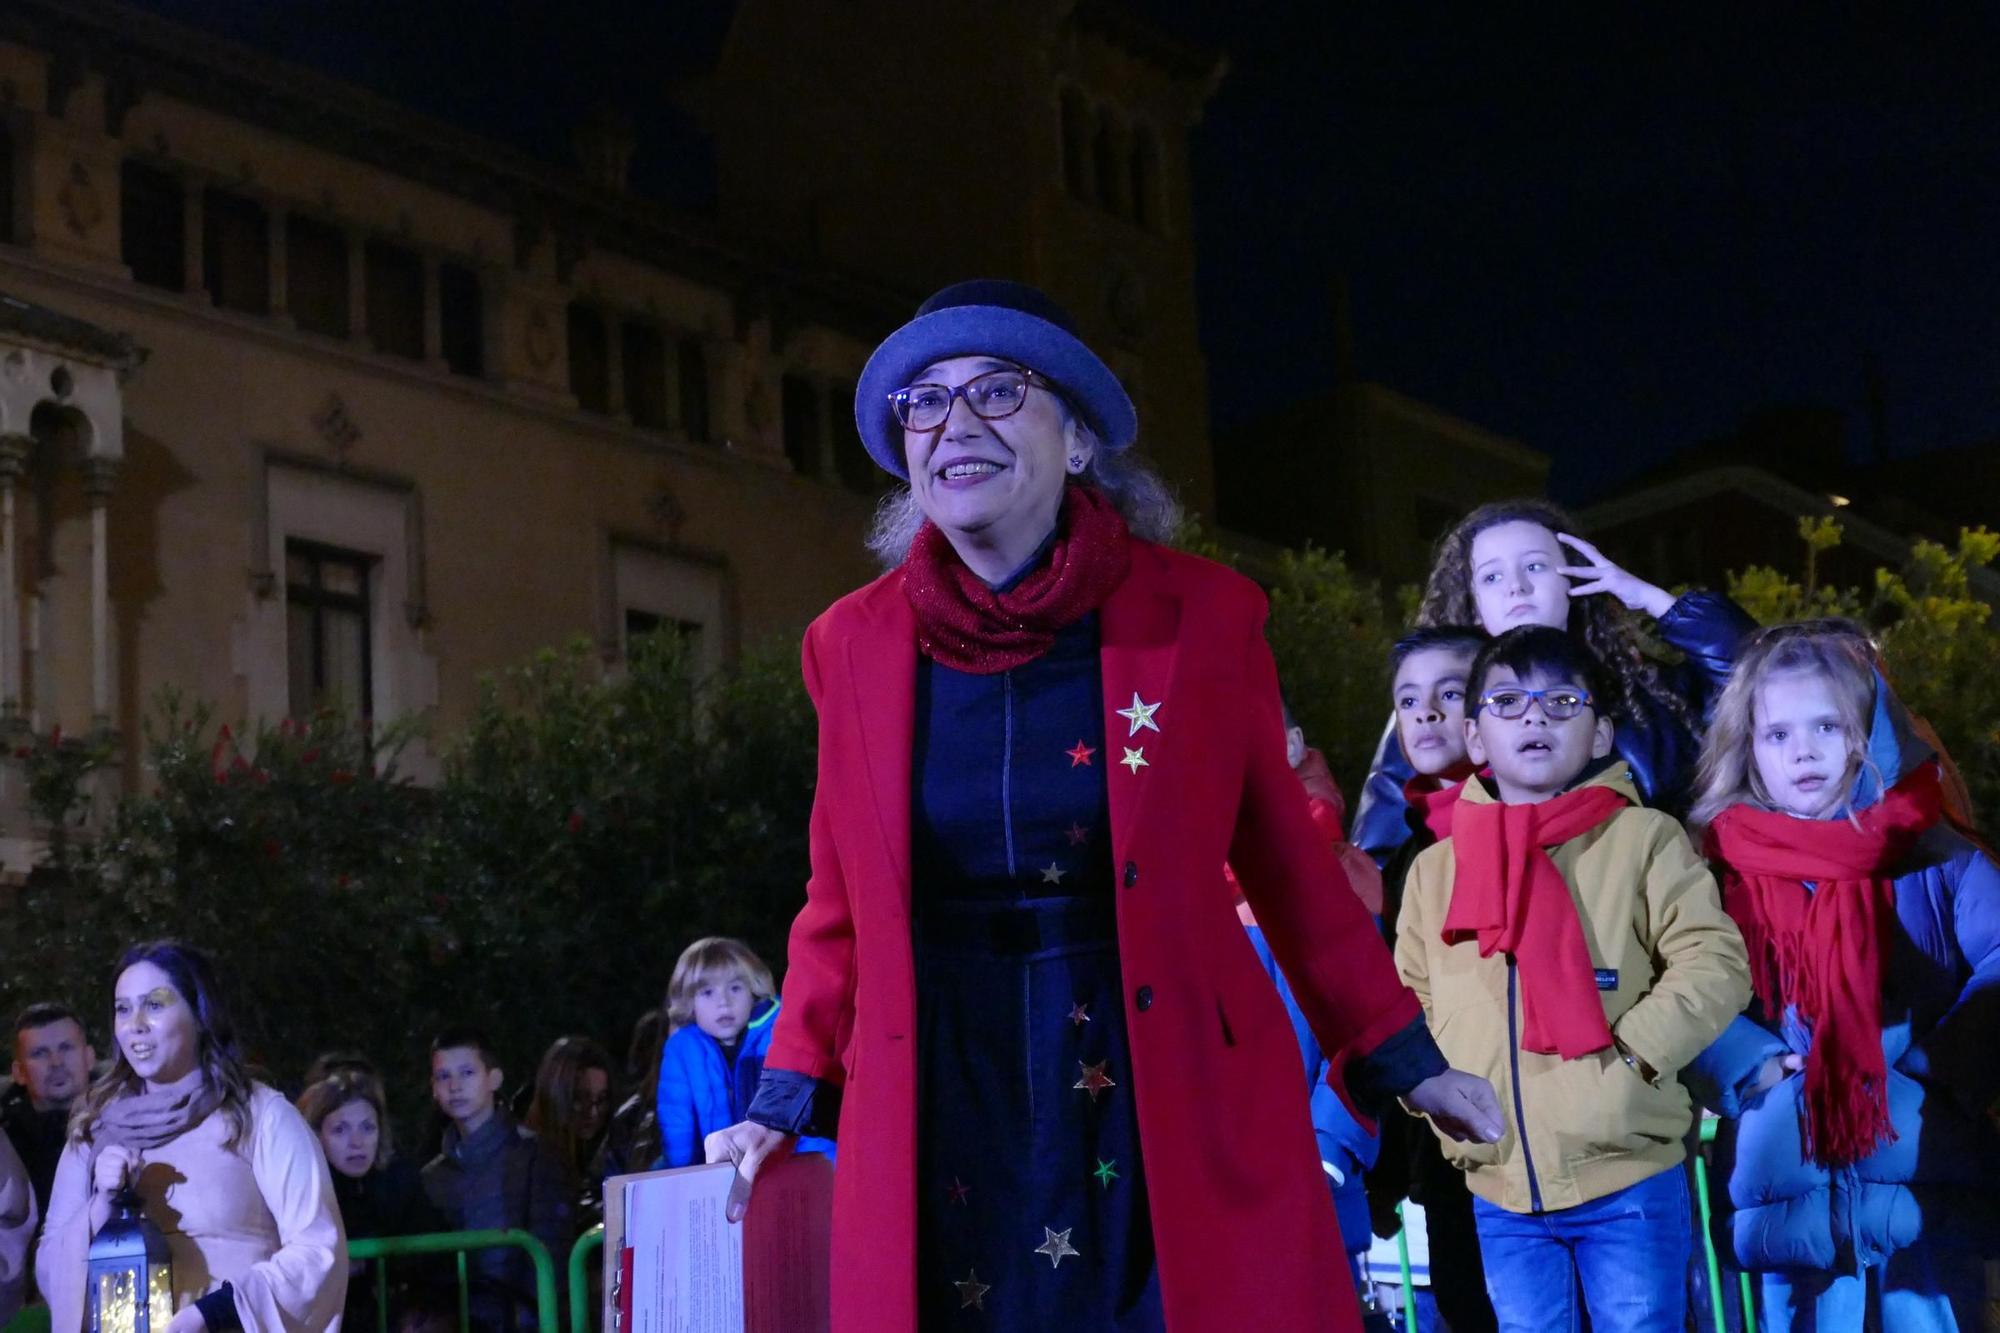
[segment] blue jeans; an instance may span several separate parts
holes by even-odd
[[[1975,1253],[1941,1250],[1919,1242],[1856,1274],[1810,1273],[1767,1273],[1762,1275],[1763,1315],[1760,1327],[1770,1333],[1860,1333],[1865,1328],[1880,1328],[1891,1333],[1978,1333],[1982,1328],[1986,1288],[1983,1258]]]
[[[1623,1190],[1572,1208],[1536,1214],[1515,1214],[1475,1198],[1474,1213],[1490,1299],[1502,1333],[1577,1333],[1581,1326],[1578,1286],[1594,1333],[1684,1333],[1687,1273],[1691,1249],[1692,1226],[1685,1172],[1672,1167]]]

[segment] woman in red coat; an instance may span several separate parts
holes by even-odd
[[[792,930],[783,1007],[749,1119],[708,1139],[709,1160],[735,1160],[746,1180],[801,1132],[838,1137],[831,1295],[835,1333],[909,1333],[950,1328],[1191,1333],[1358,1328],[1332,1211],[1297,1080],[1291,1028],[1219,884],[1230,861],[1332,1064],[1340,1092],[1368,1112],[1399,1098],[1464,1137],[1498,1138],[1500,1117],[1485,1081],[1448,1070],[1308,811],[1287,761],[1261,592],[1234,572],[1161,546],[1175,515],[1162,483],[1127,454],[1137,423],[1127,394],[1046,296],[1018,284],[974,281],[940,291],[874,353],[856,389],[857,426],[873,457],[910,488],[886,503],[871,542],[892,572],[834,605],[807,631],[802,666],[820,721],[808,899]]]

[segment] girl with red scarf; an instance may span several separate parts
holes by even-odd
[[[1982,1328],[1983,1262],[2000,1238],[2000,1138],[1990,1117],[2000,1086],[2000,875],[1984,851],[1953,828],[1946,811],[1944,763],[1885,686],[1870,641],[1850,622],[1823,621],[1765,629],[1749,640],[1718,702],[1703,754],[1694,813],[1749,953],[1757,1001],[1690,1069],[1698,1093],[1727,1118],[1717,1142],[1736,1260],[1763,1276],[1764,1328],[1860,1332],[1866,1326],[1916,1333]]]

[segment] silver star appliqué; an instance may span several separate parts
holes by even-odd
[[[1035,1248],[1035,1252],[1046,1255],[1051,1259],[1052,1268],[1058,1268],[1063,1258],[1079,1256],[1080,1252],[1073,1248],[1069,1241],[1073,1228],[1063,1230],[1058,1232],[1045,1226],[1046,1241],[1041,1245]]]
[[[1149,704],[1143,702],[1139,693],[1135,690],[1131,708],[1115,710],[1118,716],[1126,718],[1129,724],[1128,737],[1135,736],[1142,729],[1149,729],[1157,733],[1161,730],[1152,715],[1162,706],[1163,700]]]
[[[1142,767],[1151,766],[1144,756],[1143,746],[1136,749],[1124,747],[1124,756],[1119,762],[1124,765],[1135,774]]]

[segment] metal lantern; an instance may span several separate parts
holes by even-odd
[[[92,1240],[88,1254],[88,1333],[160,1333],[173,1318],[173,1286],[170,1248],[162,1232],[145,1216],[139,1195],[128,1185],[112,1195],[112,1215]]]

